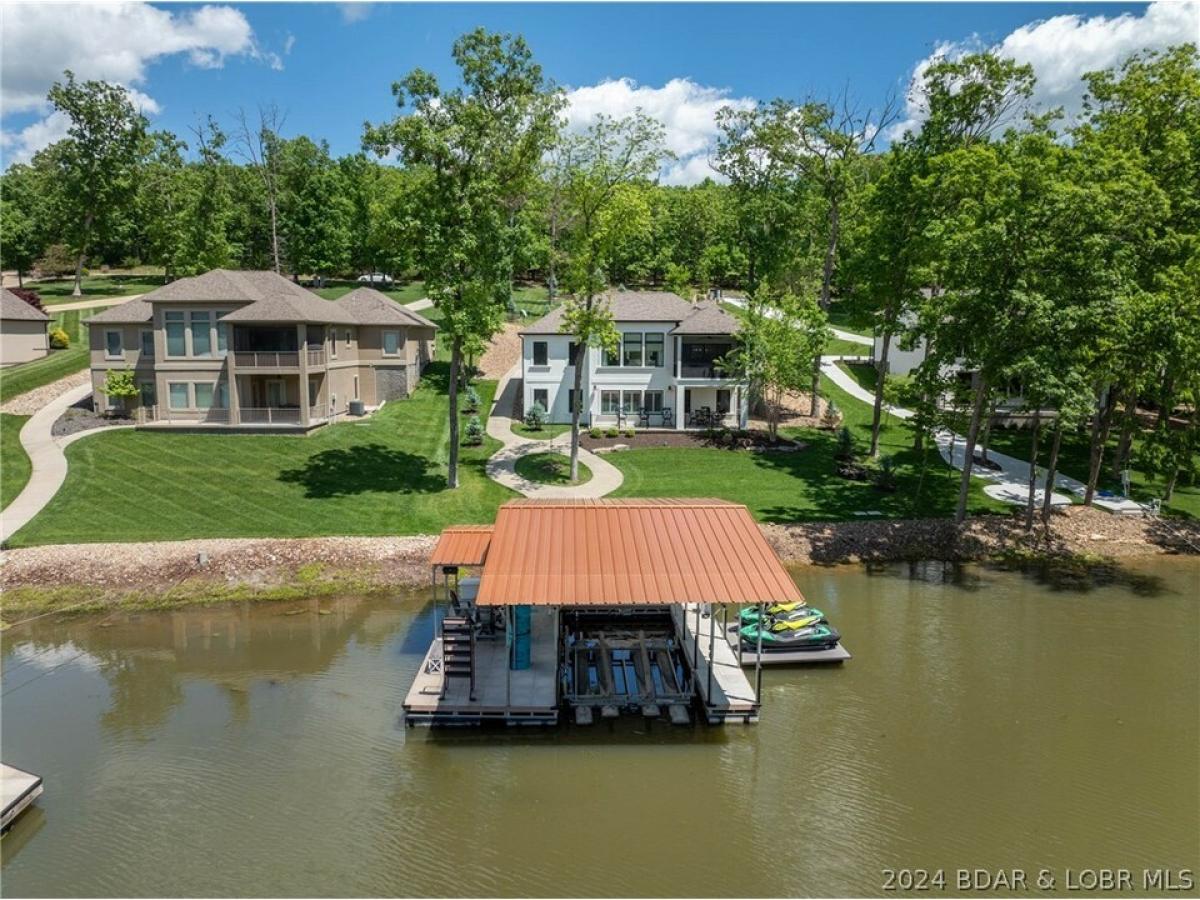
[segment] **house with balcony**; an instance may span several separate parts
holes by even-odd
[[[106,412],[122,404],[102,391],[109,369],[132,370],[140,397],[123,406],[144,427],[262,428],[301,431],[353,414],[362,414],[411,393],[434,352],[435,324],[371,288],[362,287],[330,302],[273,272],[216,270],[174,282],[88,319],[92,381],[97,411]]]
[[[581,385],[581,422],[588,424],[680,429],[722,427],[746,428],[749,407],[748,384],[723,368],[721,362],[734,347],[739,321],[713,301],[691,303],[671,292],[614,291],[604,297],[621,338],[616,350],[587,347]],[[574,405],[574,339],[561,331],[563,308],[558,307],[522,331],[522,397],[524,410],[541,403],[551,422],[570,423]]]

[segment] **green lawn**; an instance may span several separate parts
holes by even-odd
[[[894,419],[881,432],[881,454],[894,456],[898,467],[898,491],[884,494],[869,484],[845,480],[835,475],[834,434],[813,429],[788,429],[785,433],[806,443],[805,449],[794,453],[757,453],[716,449],[634,449],[607,458],[623,472],[626,480],[613,496],[643,497],[660,496],[713,496],[746,504],[759,519],[772,522],[858,519],[856,512],[878,511],[885,517],[951,516],[957,499],[958,473],[947,466],[932,446],[926,452],[927,472],[918,492],[920,458],[911,448],[911,433]],[[871,407],[858,401],[823,378],[822,391],[844,411],[845,421],[864,452],[869,440]],[[973,487],[968,510],[973,514],[1003,511],[1006,506],[985,496],[978,480]]]
[[[570,431],[570,424],[554,423],[545,423],[540,430],[534,430],[521,423],[514,423],[511,429],[514,433],[526,438],[537,440],[549,440]]]
[[[353,280],[333,280],[328,282],[329,286],[314,290],[317,294],[327,299],[335,299],[359,287],[373,287],[402,304],[407,304],[426,297],[424,281],[416,280],[405,283],[394,283],[391,288],[384,289],[377,285],[365,285]]]
[[[562,454],[548,452],[531,454],[519,458],[515,464],[515,470],[518,475],[531,481],[555,485],[564,485],[571,484],[570,475],[570,458]],[[578,479],[574,484],[582,484],[591,480],[592,472],[581,461],[578,465]]]
[[[13,546],[64,542],[170,540],[204,537],[367,535],[436,533],[449,524],[491,522],[499,504],[516,495],[485,477],[484,462],[500,445],[489,438],[482,447],[462,448],[459,489],[445,488],[448,435],[445,389],[448,366],[440,361],[430,366],[414,396],[388,405],[368,421],[340,423],[307,436],[185,434],[124,430],[87,438],[68,447],[69,473],[65,485],[42,513],[12,539]],[[490,403],[496,383],[483,381],[477,386],[483,403]]]
[[[8,506],[20,493],[28,481],[31,473],[31,463],[19,440],[19,432],[29,417],[6,414],[0,414],[0,509]]]
[[[0,402],[5,402],[18,395],[57,380],[87,367],[89,362],[89,355],[86,328],[82,323],[87,316],[92,315],[90,311],[70,311],[54,314],[52,327],[62,327],[71,338],[70,348],[63,350],[52,350],[49,355],[41,359],[0,370]]]
[[[870,356],[872,352],[872,346],[861,344],[834,337],[826,345],[823,351],[823,355],[839,355],[862,356]]]
[[[859,312],[850,310],[844,301],[833,300],[828,311],[828,316],[830,324],[842,330],[848,331],[870,337],[873,332],[873,323],[869,316]]]
[[[143,294],[165,284],[164,276],[145,274],[113,274],[111,275],[90,275],[85,277],[82,282],[83,297],[74,297],[72,293],[74,284],[73,278],[31,281],[27,281],[25,286],[37,292],[46,306],[82,300],[90,300],[108,297],[122,297]]]

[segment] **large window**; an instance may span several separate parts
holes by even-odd
[[[140,402],[144,406],[153,406],[156,402],[156,390],[154,381],[144,381],[139,383]]]
[[[141,348],[141,356],[145,358],[151,358],[155,355],[154,346],[154,334],[152,330],[144,330],[140,332]]]
[[[123,358],[123,347],[121,330],[109,330],[105,332],[105,350],[106,358],[115,359]]]
[[[171,409],[180,410],[188,408],[188,383],[168,383],[169,397],[169,404]]]
[[[659,390],[653,391],[645,391],[643,395],[643,408],[653,413],[658,413],[662,411],[663,405],[663,392]]]
[[[383,355],[390,356],[394,356],[399,355],[400,345],[400,331],[384,331],[382,335],[382,349]]]
[[[620,345],[619,341],[614,349],[605,348],[604,351],[603,365],[609,367],[615,367],[620,365]]]
[[[574,364],[575,358],[578,345],[577,341],[568,341],[567,360],[567,366],[573,366]]]
[[[221,320],[227,313],[223,311],[216,312],[216,334],[218,355],[223,356],[228,352],[228,325],[224,324]]]
[[[191,311],[190,316],[190,326],[193,356],[212,356],[211,324],[211,314],[206,311]]]
[[[548,410],[548,393],[547,389],[534,389],[533,394],[533,401],[534,405],[540,405],[543,410]]]
[[[615,390],[603,390],[601,393],[601,413],[605,415],[615,415],[619,412],[620,396],[620,392]]]
[[[186,356],[185,313],[177,311],[169,311],[164,313],[164,319],[166,335],[166,356]]]
[[[664,348],[664,333],[646,333],[644,337],[645,353],[645,366],[660,367],[664,366],[665,361]]]
[[[198,383],[193,383],[193,388],[195,399],[195,406],[200,409],[208,409],[213,406],[214,392],[214,384],[210,383]]]
[[[639,332],[626,332],[623,337],[622,346],[622,365],[626,367],[641,367],[643,363],[643,335]]]
[[[214,404],[217,408],[225,409],[229,407],[228,392],[228,387],[226,382],[222,381],[216,384]]]
[[[624,391],[622,394],[622,411],[627,415],[634,415],[639,411],[641,400],[641,391]]]
[[[544,341],[534,341],[532,349],[532,359],[533,365],[540,366],[548,365],[548,342]]]

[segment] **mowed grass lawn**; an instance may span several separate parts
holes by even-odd
[[[7,414],[0,414],[0,509],[8,506],[20,493],[28,482],[31,472],[31,463],[19,440],[19,432],[29,417]]]
[[[881,430],[881,455],[893,455],[898,467],[898,489],[892,493],[879,492],[870,484],[846,480],[836,475],[834,458],[835,433],[811,429],[784,429],[785,433],[807,444],[804,450],[793,453],[755,453],[743,450],[707,449],[637,449],[610,455],[607,459],[622,470],[625,480],[612,497],[710,496],[746,504],[759,520],[773,522],[940,516],[954,514],[960,474],[946,465],[933,446],[926,453],[927,468],[923,482],[920,475],[920,455],[912,450],[911,432],[894,419]],[[823,378],[822,391],[836,402],[863,453],[869,445],[871,409]],[[968,506],[971,514],[1005,511],[1006,506],[982,494],[982,482],[974,481]],[[882,516],[857,516],[861,513],[877,512]]]
[[[359,287],[372,287],[402,304],[407,304],[422,299],[426,296],[424,283],[421,279],[408,282],[394,282],[390,287],[361,283],[350,280],[334,280],[329,282],[327,287],[315,289],[315,293],[326,299],[335,299]]]
[[[485,477],[484,462],[500,445],[489,438],[482,447],[462,448],[459,489],[445,487],[449,443],[446,419],[446,363],[433,363],[413,397],[390,404],[370,419],[333,425],[307,436],[186,434],[124,430],[82,439],[68,448],[69,472],[65,485],[44,511],[12,538],[11,546],[75,542],[171,540],[205,537],[434,534],[449,524],[491,522],[500,503],[516,495]],[[489,404],[496,384],[484,381],[477,385],[483,404]]]
[[[68,311],[54,315],[51,328],[60,327],[70,336],[70,345],[67,349],[53,350],[44,358],[0,370],[0,402],[5,402],[14,397],[57,380],[87,367],[89,360],[87,329],[82,323],[92,311]]]
[[[37,292],[46,306],[83,300],[90,300],[108,297],[125,297],[143,294],[163,285],[166,279],[160,274],[111,274],[107,275],[88,275],[81,281],[82,297],[73,296],[74,279],[70,278],[47,280],[27,281],[24,286]]]

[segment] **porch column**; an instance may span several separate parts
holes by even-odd
[[[238,389],[235,351],[231,347],[227,349],[226,364],[228,383],[229,423],[235,425],[240,424],[240,401]]]
[[[310,424],[310,418],[307,345],[307,323],[297,324],[299,376],[300,424],[306,426]]]

